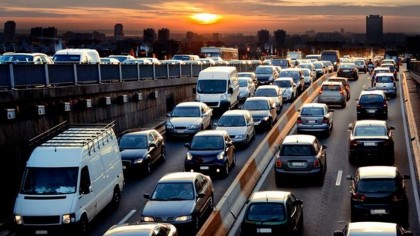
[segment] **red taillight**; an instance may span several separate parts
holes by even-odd
[[[277,159],[275,164],[277,168],[282,168],[282,164],[281,160]]]
[[[342,90],[340,90],[340,94],[344,94],[344,91]]]
[[[315,167],[319,168],[320,166],[320,161],[317,159],[315,159],[314,162],[314,167]]]
[[[352,195],[352,200],[357,201],[364,201],[366,197],[365,196],[364,194],[354,193]]]
[[[329,124],[329,119],[325,117],[324,117],[322,122],[328,124]]]
[[[350,146],[355,146],[353,147],[357,146],[357,141],[353,140],[351,141],[350,142]]]
[[[301,117],[298,117],[297,120],[297,124],[302,124],[302,122]]]
[[[322,94],[322,90],[319,90],[319,94]]]
[[[350,86],[346,85],[346,88],[349,92],[350,90]]]

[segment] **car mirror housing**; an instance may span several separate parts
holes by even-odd
[[[143,194],[144,198],[149,199],[150,199],[150,195],[146,193]]]
[[[347,175],[346,178],[348,180],[354,180],[354,177],[351,175]]]
[[[352,131],[353,129],[353,124],[351,123],[349,123],[348,128],[348,130]]]
[[[200,192],[197,196],[197,198],[204,198],[205,197],[205,193]]]
[[[403,179],[411,179],[411,176],[409,175],[403,175]]]
[[[185,143],[184,145],[186,148],[190,148],[190,143]]]

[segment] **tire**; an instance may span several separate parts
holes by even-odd
[[[87,219],[86,215],[83,215],[77,225],[77,234],[85,236],[86,235],[88,235],[89,225],[88,219]]]
[[[164,146],[162,146],[161,155],[160,157],[162,162],[166,161],[166,147]]]
[[[147,161],[145,171],[145,175],[150,175],[152,172],[152,164],[150,160],[150,157]]]
[[[232,164],[231,162],[231,167],[237,166],[236,165],[236,152],[234,152],[233,157]]]
[[[113,210],[117,209],[119,207],[121,200],[121,195],[118,185],[114,190],[112,199],[110,203]]]

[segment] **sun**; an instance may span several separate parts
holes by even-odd
[[[191,16],[189,17],[197,23],[200,24],[212,24],[217,22],[222,18],[220,15],[207,13],[199,13]]]

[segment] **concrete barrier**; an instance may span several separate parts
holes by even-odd
[[[232,183],[209,217],[200,230],[197,235],[209,236],[220,235],[227,235],[231,227],[234,223],[246,201],[251,193],[262,174],[277,151],[284,137],[288,134],[295,124],[298,115],[298,111],[304,103],[312,102],[317,96],[322,82],[328,77],[324,76],[314,82],[300,97],[295,100],[279,119],[271,130],[256,149]]]

